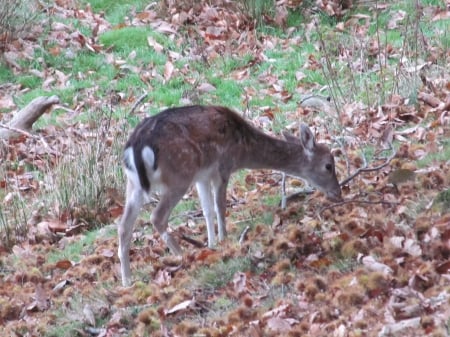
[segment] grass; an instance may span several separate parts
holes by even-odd
[[[428,153],[426,156],[421,159],[417,161],[417,165],[419,168],[423,168],[435,164],[433,163],[441,162],[441,163],[450,161],[450,140],[446,139],[447,140],[444,140],[442,145],[444,150],[432,153]]]
[[[185,223],[187,218],[191,212],[196,211],[200,209],[199,201],[198,198],[192,198],[185,200],[181,200],[175,207],[172,212],[169,221],[170,224],[175,225],[180,225],[181,223]]]
[[[120,189],[124,181],[122,172],[118,164],[124,141],[121,137],[112,137],[109,130],[112,112],[97,111],[88,118],[88,123],[96,126],[91,136],[86,137],[86,142],[81,146],[76,142],[68,143],[67,154],[61,157],[57,163],[52,175],[48,177],[48,187],[46,193],[46,206],[50,208],[58,205],[59,217],[80,218],[90,224],[97,225],[103,223],[104,215],[108,206],[108,190]],[[91,132],[89,129],[84,132]]]
[[[275,9],[275,5],[274,1],[270,0],[239,0],[239,2],[242,7],[244,11],[250,15],[260,28],[264,28],[263,24],[264,20],[263,19],[264,15],[273,16]]]
[[[62,260],[69,260],[73,262],[79,262],[85,256],[92,253],[94,251],[95,247],[94,243],[97,237],[99,229],[96,230],[86,231],[85,234],[75,241],[72,242],[65,246],[62,250],[58,249],[47,255],[47,263],[55,263]]]
[[[107,20],[114,25],[117,25],[124,22],[124,18],[129,16],[132,12],[137,12],[142,10],[148,5],[148,1],[142,0],[121,0],[117,1],[105,0],[81,0],[86,5],[90,5],[94,12],[98,13],[105,12]]]
[[[13,73],[10,68],[9,68],[5,65],[1,63],[0,64],[0,82],[3,83],[10,82],[14,77]]]
[[[78,332],[83,330],[83,326],[84,326],[83,322],[79,321],[74,321],[70,322],[66,322],[61,325],[56,325],[52,326],[47,330],[43,336],[48,337],[69,337],[76,336]]]
[[[164,38],[165,37],[154,32],[149,28],[145,27],[125,27],[119,29],[107,31],[100,36],[100,42],[107,47],[113,47],[116,52],[120,55],[132,51],[130,50],[136,49],[140,51],[146,50],[146,52],[151,52],[155,55],[159,55],[163,56],[163,54],[158,53],[148,46],[147,37],[154,37],[157,42],[167,46],[169,40]]]
[[[0,205],[0,239],[3,247],[7,249],[11,247],[16,243],[23,239],[26,235],[28,230],[27,222],[30,211],[27,205],[27,201],[20,195],[14,192],[10,192],[8,200]],[[6,197],[1,199],[3,200],[8,199]]]
[[[193,279],[194,284],[191,286],[197,288],[214,290],[223,287],[233,279],[234,275],[238,272],[245,272],[252,269],[252,263],[249,257],[240,257],[226,260],[222,260],[213,265],[201,267],[194,272],[195,276]]]

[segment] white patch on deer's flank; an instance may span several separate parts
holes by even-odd
[[[154,152],[149,146],[145,146],[142,150],[142,157],[146,169],[146,173],[148,178],[150,182],[150,192],[163,193],[167,190],[167,186],[162,181],[162,174],[160,166],[154,171],[155,160],[156,160]]]
[[[129,180],[135,188],[140,187],[141,187],[138,173],[137,172],[134,155],[134,151],[132,147],[128,147],[124,152],[124,160],[126,164],[124,167],[126,175]]]
[[[141,155],[147,170],[147,172],[151,170],[152,172],[155,162],[155,156],[154,152],[149,146],[145,146],[142,150],[142,151]]]

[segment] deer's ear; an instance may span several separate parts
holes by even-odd
[[[299,144],[301,144],[301,140],[293,135],[287,131],[283,131],[282,134],[284,138],[287,142]]]
[[[315,146],[315,141],[314,136],[310,129],[307,125],[302,123],[300,126],[300,136],[301,142],[305,149],[310,150],[312,150]]]

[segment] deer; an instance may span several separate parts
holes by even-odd
[[[216,244],[215,217],[217,221],[218,241],[223,241],[227,235],[225,218],[226,210],[226,192],[231,173],[241,169],[271,169],[301,178],[320,190],[332,201],[342,201],[341,189],[336,176],[334,159],[329,148],[325,144],[316,143],[313,133],[306,124],[300,124],[300,138],[287,133],[283,134],[284,140],[272,136],[256,128],[237,113],[227,107],[198,105],[170,108],[146,118],[139,123],[129,137],[123,153],[123,166],[127,179],[124,211],[118,226],[118,235],[119,241],[118,254],[121,266],[122,286],[131,286],[130,248],[134,224],[144,203],[149,201],[152,195],[159,194],[159,200],[150,217],[150,221],[172,254],[182,255],[182,249],[168,229],[168,219],[173,209],[193,184],[195,184],[206,224],[208,247],[213,248]]]

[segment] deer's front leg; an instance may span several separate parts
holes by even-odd
[[[196,182],[196,187],[198,192],[201,205],[205,219],[207,227],[208,243],[208,248],[212,248],[216,245],[214,222],[215,212],[213,202],[213,196],[211,188],[211,181],[207,179],[208,180]]]

